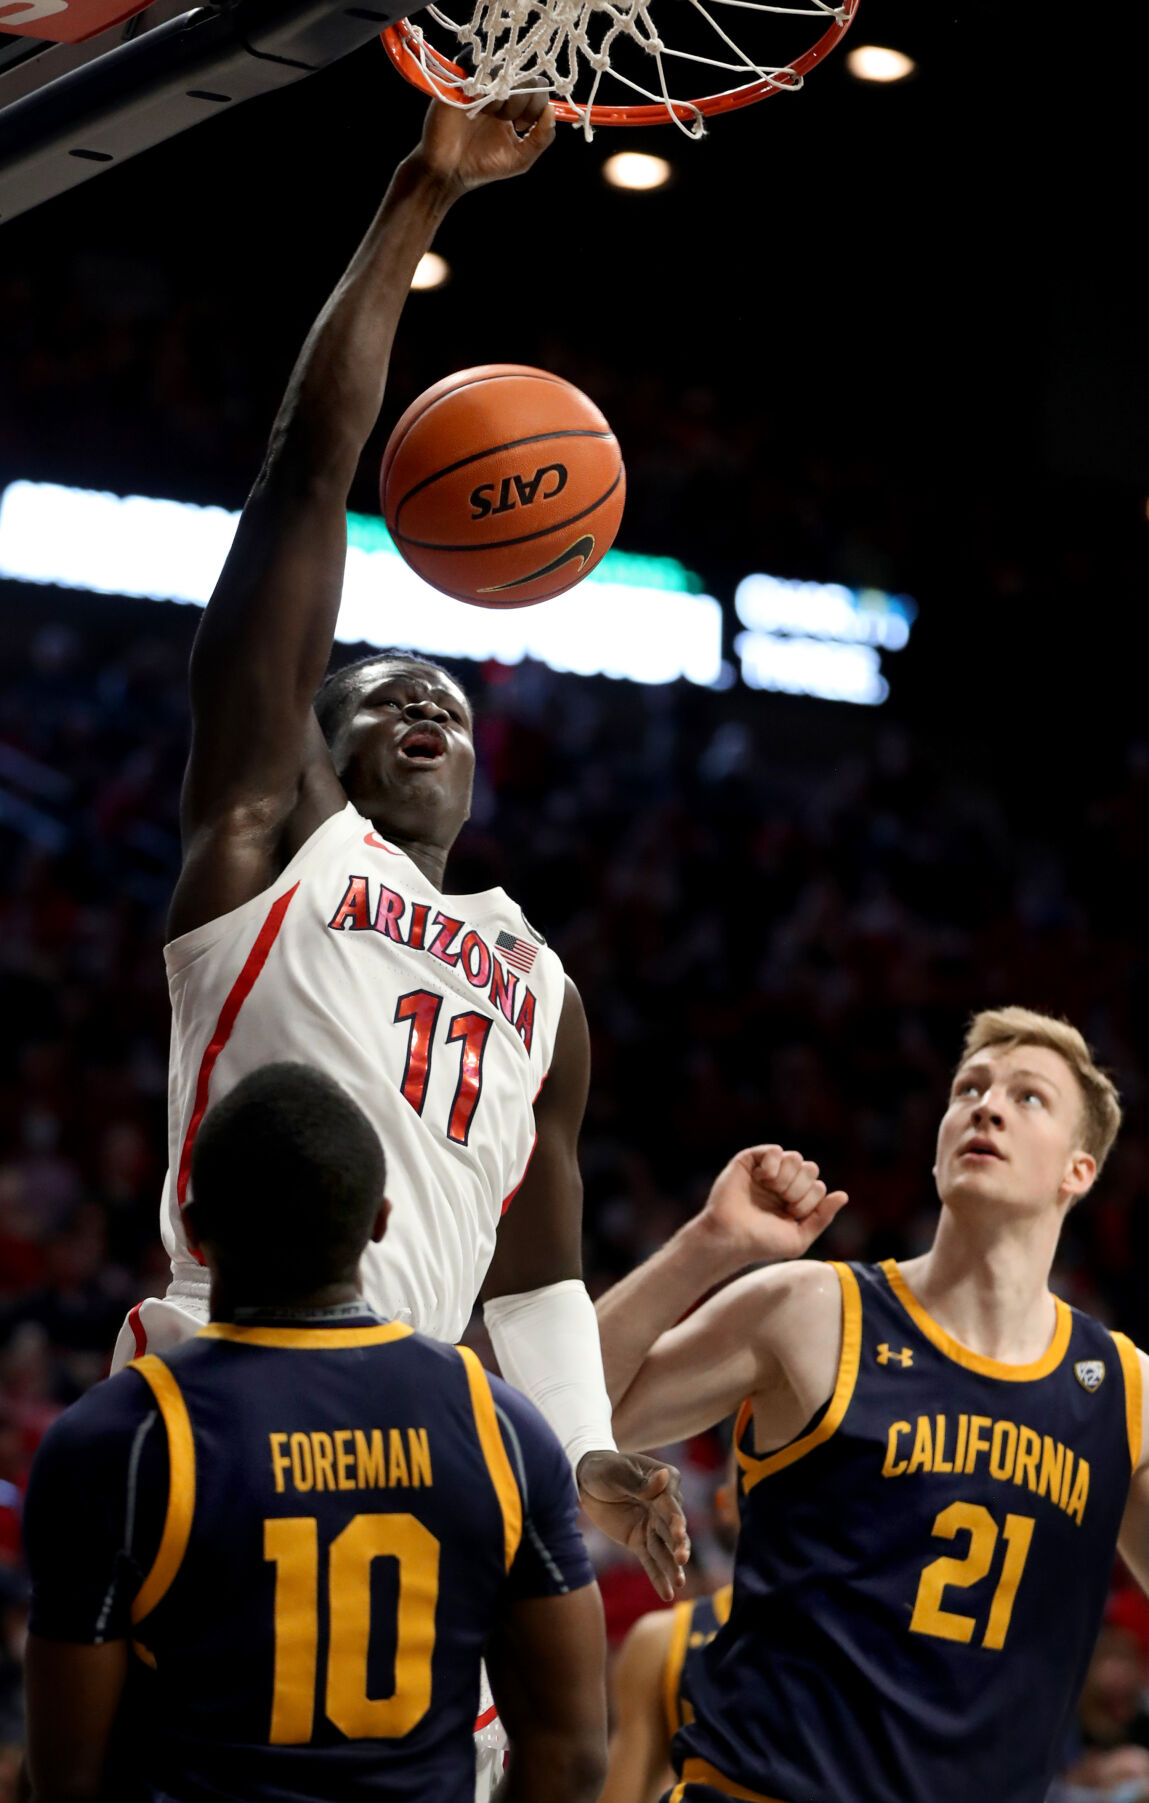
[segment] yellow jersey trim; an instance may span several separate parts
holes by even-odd
[[[1136,1347],[1123,1333],[1113,1331],[1112,1336],[1120,1358],[1124,1376],[1127,1432],[1132,1472],[1140,1467],[1142,1452],[1143,1391],[1141,1362]]]
[[[290,1328],[245,1326],[222,1322],[211,1322],[200,1330],[197,1337],[270,1348],[305,1350],[339,1350],[384,1344],[408,1336],[413,1330],[404,1324],[393,1322],[370,1327]]]
[[[770,1454],[760,1457],[744,1452],[736,1438],[735,1449],[742,1476],[742,1490],[747,1494],[763,1479],[792,1464],[832,1437],[843,1420],[853,1395],[859,1366],[862,1334],[862,1303],[857,1279],[848,1265],[830,1260],[830,1267],[838,1275],[842,1296],[842,1344],[835,1387],[825,1414],[812,1430]],[[737,1427],[743,1432],[753,1413],[748,1400],[739,1411]]]
[[[153,1564],[133,1602],[130,1617],[135,1624],[147,1617],[164,1597],[178,1571],[187,1548],[195,1506],[196,1478],[195,1446],[187,1408],[177,1382],[167,1365],[155,1355],[146,1355],[131,1362],[127,1368],[136,1371],[148,1385],[156,1399],[167,1433],[169,1460],[169,1486],[167,1507],[160,1544]]]
[[[681,1693],[682,1676],[686,1656],[689,1649],[697,1611],[700,1605],[709,1602],[719,1629],[729,1620],[734,1587],[729,1584],[708,1595],[679,1603],[674,1606],[671,1634],[663,1665],[662,1680],[664,1712],[670,1737],[694,1719],[693,1709]]]
[[[740,1785],[725,1776],[704,1759],[688,1758],[683,1764],[681,1780],[669,1797],[668,1803],[682,1803],[690,1784],[704,1784],[726,1796],[747,1803],[781,1803],[780,1799],[774,1798]]]
[[[693,1601],[678,1602],[674,1607],[671,1636],[663,1667],[662,1680],[664,1710],[668,1733],[671,1739],[682,1725],[679,1692],[682,1670],[688,1645],[690,1629],[694,1608]]]
[[[504,1522],[505,1564],[509,1571],[522,1538],[523,1522],[521,1494],[513,1473],[497,1420],[494,1401],[487,1376],[478,1358],[470,1348],[460,1345],[457,1349],[465,1365],[478,1438],[500,1506]]]
[[[741,1443],[752,1417],[753,1407],[752,1397],[747,1397],[741,1404],[736,1414],[733,1435],[733,1442],[736,1452]]]
[[[880,1267],[896,1297],[919,1329],[943,1354],[962,1367],[982,1375],[1013,1382],[1033,1381],[1046,1377],[1059,1366],[1069,1345],[1072,1329],[1072,1311],[1061,1299],[1055,1297],[1056,1325],[1050,1344],[1041,1358],[1029,1364],[1016,1364],[992,1359],[976,1353],[956,1340],[929,1315],[911,1291],[894,1258],[881,1261]]]

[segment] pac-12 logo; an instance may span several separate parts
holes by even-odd
[[[498,500],[493,500],[497,484],[490,482],[479,485],[469,496],[473,519],[477,520],[492,515],[507,513],[519,507],[528,507],[538,499],[545,500],[555,498],[565,488],[568,477],[567,468],[559,462],[536,469],[530,478],[517,474],[502,478],[498,485]]]
[[[1089,1392],[1094,1392],[1099,1388],[1104,1379],[1106,1372],[1104,1361],[1097,1359],[1078,1361],[1074,1366],[1074,1372],[1080,1384]]]

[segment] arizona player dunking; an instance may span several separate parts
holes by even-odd
[[[545,97],[534,93],[473,117],[433,103],[418,148],[399,166],[376,218],[305,342],[273,430],[269,450],[196,638],[191,665],[192,741],[182,800],[183,867],[171,907],[166,954],[173,1008],[169,1104],[169,1178],[162,1225],[174,1275],[167,1299],[140,1304],[121,1333],[118,1360],[172,1346],[206,1319],[207,1279],[181,1228],[196,1132],[205,1109],[264,1061],[299,1058],[327,1071],[360,1103],[388,1148],[393,1219],[386,1248],[368,1253],[363,1282],[370,1306],[440,1338],[459,1338],[480,1288],[503,1374],[538,1401],[568,1452],[588,1511],[601,1528],[636,1551],[658,1589],[671,1596],[685,1555],[685,1527],[668,1468],[614,1449],[593,1310],[581,1280],[581,1190],[575,1149],[588,1086],[589,1038],[580,999],[557,960],[501,889],[471,896],[444,893],[446,858],[469,812],[474,764],[471,709],[446,672],[413,656],[385,654],[339,674],[314,701],[331,649],[344,574],[347,494],[383,397],[392,340],[415,268],[449,207],[468,190],[527,170],[554,136]]]
[[[763,1146],[740,1153],[717,1179],[703,1212],[599,1304],[605,1363],[622,1445],[652,1445],[704,1429],[745,1397],[737,1426],[741,1523],[731,1615],[691,1673],[694,1719],[676,1735],[674,1803],[715,1803],[726,1796],[775,1803],[1042,1803],[1097,1634],[1117,1544],[1143,1587],[1149,1587],[1149,1493],[1143,1352],[1050,1294],[1048,1277],[1065,1213],[1089,1191],[1121,1123],[1116,1093],[1071,1025],[1017,1007],[974,1017],[939,1130],[935,1178],[942,1208],[934,1244],[922,1257],[872,1266],[796,1261],[845,1202],[798,1153]],[[683,1320],[693,1302],[754,1259],[767,1265],[735,1280]]]

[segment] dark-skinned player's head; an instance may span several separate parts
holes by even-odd
[[[232,1299],[259,1305],[287,1304],[330,1285],[354,1280],[361,1253],[378,1228],[384,1203],[385,1160],[378,1136],[362,1110],[338,1084],[317,1070],[299,1063],[279,1063],[255,1069],[206,1114],[195,1140],[191,1164],[192,1201],[187,1210],[189,1230]]]
[[[386,650],[342,668],[327,678],[315,698],[316,715],[340,781],[353,803],[384,835],[405,843],[428,843],[447,851],[470,814],[474,769],[473,721],[470,705],[459,683],[443,667],[404,650]]]

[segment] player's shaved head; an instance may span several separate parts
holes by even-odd
[[[386,648],[368,657],[354,661],[329,674],[316,693],[314,707],[321,731],[328,745],[333,745],[341,727],[367,682],[393,669],[398,672],[413,672],[428,676],[434,681],[447,684],[467,699],[457,679],[440,664],[409,649]]]
[[[385,1158],[377,1134],[362,1110],[338,1084],[318,1070],[299,1063],[279,1063],[255,1069],[206,1114],[193,1146],[191,1174],[195,1234],[227,1277],[230,1291],[251,1301],[285,1303],[353,1275],[384,1200]]]

